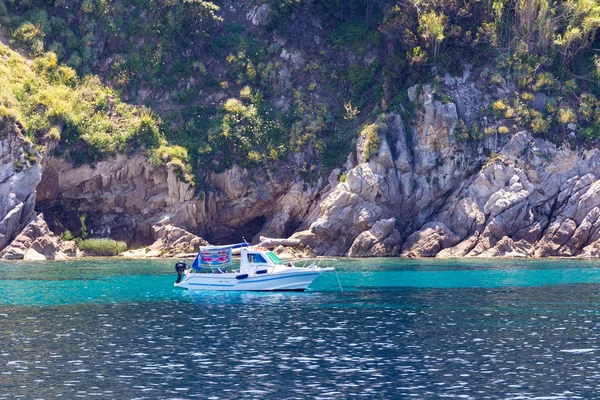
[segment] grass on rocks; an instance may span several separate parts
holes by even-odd
[[[78,248],[83,251],[91,253],[98,256],[115,256],[127,250],[127,246],[125,242],[121,241],[117,241],[112,239],[102,238],[97,238],[93,239],[87,239],[79,241],[77,243]]]

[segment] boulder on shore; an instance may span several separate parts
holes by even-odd
[[[440,222],[428,222],[420,230],[410,235],[403,247],[402,255],[408,257],[432,257],[436,255],[443,249],[455,246],[460,242],[460,238],[455,234],[444,224]]]
[[[119,255],[126,257],[154,257],[177,258],[196,256],[200,246],[210,245],[209,243],[200,237],[193,234],[181,228],[171,225],[161,225],[157,224],[152,227],[155,239],[154,243],[147,247],[141,249],[126,251]]]
[[[43,217],[43,214],[38,214],[22,231],[0,254],[0,259],[19,260],[58,260],[79,257],[80,253],[73,241],[64,241],[59,237],[50,231]]]

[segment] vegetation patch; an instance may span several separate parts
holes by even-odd
[[[118,94],[113,90],[103,85],[97,76],[87,75],[81,80],[75,71],[69,67],[59,64],[56,54],[49,52],[34,59],[30,68],[19,55],[0,44],[0,123],[4,128],[8,123],[20,125],[27,138],[36,144],[50,139],[58,141],[57,152],[71,159],[77,164],[90,163],[117,153],[128,153],[140,150],[151,150],[167,143],[160,129],[161,120],[147,108],[130,105],[121,101]]]
[[[1,49],[0,72],[0,123],[16,123],[37,144],[47,140],[59,141],[56,151],[78,163],[89,163],[116,153],[147,152],[156,164],[171,163],[183,179],[200,181],[202,173],[225,170],[235,163],[248,168],[273,167],[293,153],[310,153],[311,164],[302,170],[310,173],[341,166],[362,125],[381,112],[401,112],[407,124],[414,123],[412,106],[404,98],[408,85],[433,81],[435,98],[445,103],[452,100],[436,76],[460,76],[466,63],[486,69],[480,75],[491,94],[516,86],[517,92],[500,99],[493,97],[492,110],[482,110],[492,121],[468,126],[459,123],[454,132],[457,141],[479,140],[506,128],[513,132],[521,126],[558,143],[568,140],[575,144],[594,145],[600,121],[596,99],[600,94],[600,56],[595,54],[600,23],[600,0],[536,1],[508,0],[487,2],[411,1],[406,2],[349,0],[309,1],[266,1],[270,10],[264,25],[255,26],[246,19],[245,5],[236,5],[234,13],[227,3],[193,0],[121,1],[63,0],[0,1],[0,18],[14,44],[29,50],[36,59],[30,69]],[[119,97],[155,108],[131,106]],[[376,138],[366,141],[375,149]],[[102,80],[90,74],[101,73]],[[577,130],[567,128],[577,123]]]
[[[185,182],[193,182],[194,180],[191,169],[189,156],[186,148],[179,146],[162,145],[153,152],[151,159],[154,166],[167,165],[174,169],[179,179]]]
[[[80,250],[88,252],[98,256],[115,256],[127,250],[127,246],[125,242],[121,241],[117,241],[112,239],[102,238],[97,238],[93,239],[76,240],[76,244]]]
[[[334,45],[340,47],[348,47],[362,55],[370,49],[378,47],[381,40],[379,32],[377,30],[371,29],[363,24],[355,22],[349,22],[340,24],[328,33],[328,40]]]
[[[370,160],[370,158],[378,152],[381,144],[381,135],[385,135],[388,130],[387,126],[384,122],[384,117],[383,115],[378,118],[377,122],[369,125],[365,126],[361,132],[361,134],[365,139],[363,146],[364,156],[366,161]]]

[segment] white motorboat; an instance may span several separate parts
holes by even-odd
[[[324,257],[282,260],[274,253],[265,248],[250,246],[246,243],[226,246],[202,246],[189,270],[184,262],[179,262],[175,265],[178,276],[175,286],[191,290],[244,291],[304,291],[321,273],[329,271],[335,271],[334,265],[338,260]],[[228,268],[232,265],[232,252],[233,248],[241,248],[240,255],[240,270],[232,270]]]

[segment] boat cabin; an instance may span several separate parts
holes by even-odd
[[[242,248],[240,254],[240,273],[246,273],[251,275],[263,273],[272,273],[275,266],[284,264],[282,260],[274,253],[264,248],[254,247],[249,247],[247,248]]]
[[[268,273],[273,273],[278,266],[292,266],[288,263],[285,263],[274,253],[265,248],[249,246],[247,243],[223,246],[201,246],[198,254],[192,265],[192,269],[198,272],[202,269],[207,269],[214,273],[222,274],[227,272],[227,267],[232,266],[232,250],[235,248],[240,248],[240,274],[254,275]]]

